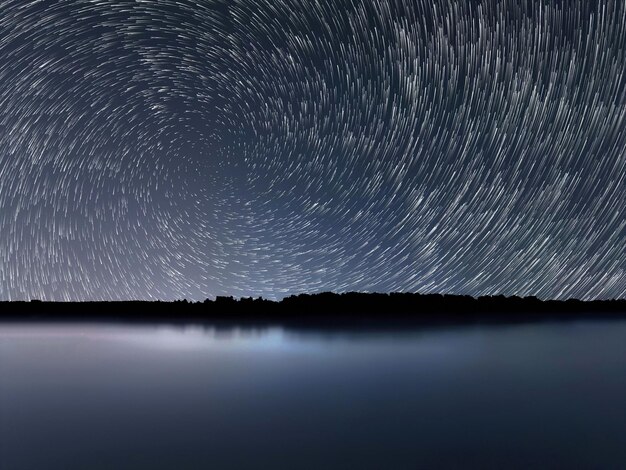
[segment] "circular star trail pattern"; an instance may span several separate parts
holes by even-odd
[[[92,300],[202,298],[223,294],[279,298],[292,293],[327,291],[402,291],[471,294],[535,295],[544,298],[610,298],[626,296],[626,7],[625,1],[443,0],[230,0],[226,1],[120,0],[37,1],[5,0],[0,4],[0,299]]]

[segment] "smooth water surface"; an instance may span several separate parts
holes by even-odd
[[[0,469],[315,468],[626,468],[626,321],[587,321],[506,326],[455,327],[379,333],[236,329],[222,330],[204,327],[144,326],[81,324],[0,324]]]

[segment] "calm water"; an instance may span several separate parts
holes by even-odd
[[[0,325],[0,469],[199,468],[529,468],[626,468],[626,322],[609,321],[493,327],[465,327],[390,333],[299,332],[279,329],[225,331],[196,327],[101,325]]]

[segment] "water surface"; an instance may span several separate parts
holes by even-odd
[[[194,326],[78,324],[0,324],[0,469],[281,468],[545,468],[623,468],[626,464],[626,321],[586,321],[509,326],[457,327],[390,332],[223,329]]]

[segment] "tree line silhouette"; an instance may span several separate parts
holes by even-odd
[[[75,319],[117,319],[127,321],[137,321],[163,319],[170,321],[232,321],[254,323],[278,322],[282,324],[295,323],[314,323],[341,324],[410,322],[416,323],[505,322],[558,318],[605,317],[626,317],[626,299],[585,301],[573,299],[563,301],[551,300],[543,301],[535,297],[524,297],[486,296],[475,298],[470,296],[404,293],[327,293],[293,295],[277,301],[260,298],[249,298],[220,297],[199,302],[191,302],[184,300],[169,302],[151,301],[97,302],[44,302],[36,300],[28,302],[0,302],[0,318],[21,320],[30,319],[52,320]]]

